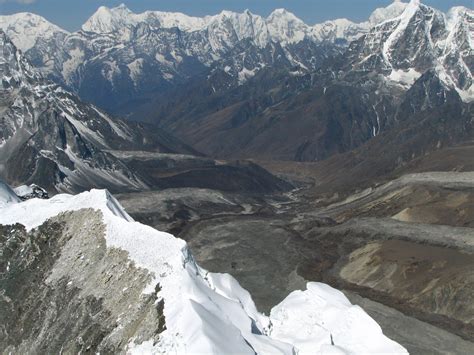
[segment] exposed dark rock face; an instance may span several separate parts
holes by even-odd
[[[0,352],[5,353],[98,353],[122,353],[132,338],[139,340],[141,336],[158,336],[165,328],[162,302],[156,302],[156,294],[148,295],[141,294],[150,279],[149,272],[137,268],[128,259],[127,252],[107,248],[100,213],[89,210],[67,213],[51,219],[33,231],[27,233],[22,225],[0,226],[0,286],[0,313],[2,320],[0,328]]]

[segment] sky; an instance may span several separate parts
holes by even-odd
[[[327,20],[344,17],[357,22],[365,21],[375,8],[389,5],[394,0],[0,0],[0,14],[5,15],[20,12],[32,12],[40,15],[63,28],[72,31],[78,30],[83,23],[91,16],[100,5],[112,7],[125,3],[133,12],[142,12],[148,10],[177,11],[196,16],[210,15],[218,13],[223,10],[242,11],[247,9],[256,14],[266,16],[276,8],[285,8],[290,11],[309,24],[319,23]],[[425,4],[445,11],[454,6],[464,6],[474,9],[474,0],[422,0]]]

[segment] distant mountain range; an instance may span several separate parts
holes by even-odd
[[[199,18],[177,13],[151,12],[135,14],[123,5],[110,9],[102,6],[77,32],[68,33],[36,15],[24,13],[0,17],[0,26],[31,62],[45,76],[105,110],[135,120],[152,122],[159,125],[199,151],[220,158],[255,158],[311,161],[324,159],[334,154],[350,151],[387,132],[394,132],[420,122],[420,115],[429,116],[431,111],[440,120],[449,119],[457,134],[444,136],[435,145],[469,136],[471,108],[474,95],[472,73],[474,65],[473,35],[474,31],[474,12],[469,8],[455,7],[446,14],[414,0],[408,3],[397,1],[387,7],[375,10],[368,21],[358,24],[341,19],[310,26],[282,8],[265,18],[254,14],[224,11],[218,15]],[[417,153],[431,149],[431,143],[417,147]],[[447,117],[438,117],[441,107]]]
[[[396,2],[388,7],[376,10],[367,22],[357,24],[345,19],[330,21],[312,26],[306,24],[291,13],[283,9],[276,10],[266,18],[253,14],[249,10],[242,13],[224,11],[217,15],[202,18],[192,17],[179,13],[157,12],[149,11],[136,15],[123,5],[111,9],[101,6],[82,27],[80,31],[69,33],[50,23],[42,17],[29,13],[23,13],[0,17],[0,26],[26,56],[42,73],[79,94],[82,98],[110,111],[121,113],[128,112],[157,92],[163,92],[180,84],[201,73],[221,69],[227,74],[226,85],[237,85],[243,83],[263,68],[279,63],[297,67],[299,72],[310,72],[318,68],[322,60],[348,43],[366,34],[374,25],[399,15],[404,11],[406,4]],[[327,43],[335,45],[328,50]]]
[[[405,155],[419,156],[439,147],[472,139],[472,116],[474,52],[472,44],[474,17],[473,11],[465,8],[454,8],[447,15],[413,0],[398,17],[381,22],[342,50],[330,45],[326,53],[333,51],[326,59],[322,59],[318,69],[310,72],[283,63],[265,67],[244,83],[232,86],[218,85],[226,80],[223,72],[214,72],[212,76],[198,79],[156,99],[148,109],[151,118],[198,150],[219,157],[248,157],[266,159],[312,161],[325,159],[332,155],[352,151],[379,136],[388,135],[397,136],[397,145],[387,144],[386,149],[398,152],[405,143],[410,145]],[[423,137],[423,143],[415,141],[424,134],[429,135],[419,125],[429,125],[433,131],[429,139]],[[409,128],[415,137],[405,134]],[[397,156],[402,161],[406,161],[406,156]]]

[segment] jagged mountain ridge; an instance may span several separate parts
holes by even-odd
[[[258,157],[274,159],[319,160],[357,147],[376,136],[399,125],[405,120],[416,119],[417,113],[461,98],[465,103],[472,99],[472,10],[458,7],[445,14],[414,0],[409,3],[396,2],[385,8],[375,10],[368,22],[358,26],[357,35],[349,35],[342,30],[332,30],[330,25],[308,26],[285,10],[276,10],[266,19],[247,12],[240,14],[228,12],[199,19],[180,14],[153,12],[134,14],[124,6],[113,9],[101,8],[81,30],[68,36],[57,56],[71,81],[62,85],[75,86],[81,96],[90,101],[106,99],[100,103],[111,110],[133,112],[136,119],[158,122],[169,131],[205,153],[225,158]],[[348,47],[339,45],[337,38],[342,37],[352,41]],[[317,27],[329,36],[314,36]],[[273,137],[280,137],[283,144],[275,146]]]
[[[473,43],[474,27],[474,11],[461,7],[454,7],[446,14],[422,4],[417,0],[412,0],[400,16],[393,19],[389,19],[374,27],[364,36],[352,43],[348,50],[346,67],[356,71],[376,71],[386,75],[389,80],[409,88],[426,70],[434,70],[445,86],[456,89],[463,100],[468,102],[474,100],[474,89],[472,75],[474,59],[474,47]]]
[[[413,0],[410,4],[402,4],[403,10],[398,17],[390,18],[371,28],[369,32],[350,44],[346,51],[326,59],[319,69],[313,73],[296,75],[273,68],[265,68],[239,87],[213,93],[210,87],[198,82],[194,87],[183,88],[183,96],[178,90],[168,97],[156,101],[172,101],[168,106],[156,104],[157,120],[185,141],[208,154],[226,157],[257,157],[265,159],[302,160],[312,161],[324,159],[332,155],[349,151],[386,132],[403,130],[406,125],[417,124],[429,112],[443,112],[458,137],[468,138],[473,85],[472,76],[472,9],[454,8],[447,15]],[[438,113],[433,116],[434,123],[440,118]],[[454,140],[446,134],[446,138],[453,144]],[[423,150],[421,146],[416,149],[418,155]],[[448,107],[453,111],[450,117]],[[200,93],[192,94],[193,89]]]
[[[220,67],[231,78],[226,79],[226,86],[239,85],[264,67],[289,63],[290,67],[297,66],[301,72],[311,71],[318,67],[328,50],[327,44],[339,43],[328,53],[339,50],[340,46],[363,35],[374,22],[383,18],[397,15],[399,9],[392,9],[394,5],[378,10],[381,14],[362,24],[356,24],[344,19],[334,20],[312,26],[306,24],[291,13],[283,9],[277,9],[265,19],[248,11],[241,13],[224,11],[219,14],[202,18],[191,17],[183,14],[152,11],[134,15],[125,5],[114,8],[100,7],[83,26],[81,30],[73,33],[55,32],[44,25],[36,27],[35,23],[46,23],[44,19],[32,14],[20,14],[0,17],[0,26],[9,34],[15,34],[14,41],[33,64],[39,68],[44,74],[79,94],[82,98],[114,112],[131,112],[130,107],[138,105],[151,96],[179,85],[197,74],[208,71],[210,67]],[[28,41],[36,41],[34,46],[24,46],[22,34],[36,33]],[[234,55],[238,46],[246,48],[241,55]],[[94,87],[89,84],[92,77],[96,83]],[[253,57],[259,59],[248,61],[246,57]],[[24,18],[36,20],[27,22]]]

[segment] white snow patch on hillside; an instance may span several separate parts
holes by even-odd
[[[67,119],[78,131],[81,134],[88,138],[94,142],[99,144],[105,147],[109,147],[108,146],[101,134],[98,132],[96,132],[88,127],[87,126],[87,122],[84,122],[77,119],[72,115],[67,112],[63,111],[62,113],[63,117]]]
[[[173,62],[166,59],[164,55],[160,53],[158,53],[155,55],[155,59],[159,62],[165,65],[172,66],[173,64]]]
[[[0,211],[0,224],[22,223],[29,230],[39,226],[49,218],[64,212],[90,208],[101,211],[106,229],[106,246],[124,249],[137,266],[149,270],[155,277],[144,292],[154,292],[157,282],[161,288],[157,296],[164,300],[164,313],[166,321],[166,330],[161,334],[159,342],[155,344],[148,340],[138,345],[131,341],[128,349],[130,353],[223,354],[233,353],[246,354],[311,354],[331,352],[352,354],[357,353],[376,353],[407,354],[406,350],[383,335],[378,325],[360,307],[352,306],[343,294],[326,285],[314,283],[308,284],[308,290],[295,292],[273,309],[269,318],[258,312],[248,292],[242,288],[234,278],[227,274],[213,274],[201,269],[195,262],[184,241],[136,222],[127,214],[113,196],[103,190],[93,190],[75,196],[62,194],[47,200],[34,199],[4,207]]]
[[[137,80],[140,76],[142,72],[143,68],[143,60],[142,58],[138,58],[127,65],[129,69],[130,73],[130,77],[134,83],[135,87],[137,84]]]
[[[102,112],[97,108],[93,106],[93,108],[110,126],[115,133],[122,138],[127,140],[131,140],[131,138],[132,138],[130,133],[125,131],[125,126],[123,129],[119,126],[117,122],[116,122],[110,117],[106,114]]]
[[[32,188],[36,185],[22,185],[13,189],[13,190],[17,196],[22,197],[33,194],[34,192],[34,188]]]
[[[464,90],[457,87],[455,88],[460,97],[463,102],[469,103],[474,101],[474,85],[472,85],[466,90]]]
[[[244,67],[238,74],[238,81],[239,85],[241,85],[254,76],[255,76],[256,72],[258,69],[256,68],[252,70],[250,70]]]
[[[71,77],[75,72],[77,69],[83,62],[85,55],[83,51],[79,48],[74,48],[68,52],[70,58],[66,60],[63,64],[62,70],[62,74],[67,83],[69,83],[72,81]]]
[[[421,75],[422,74],[412,68],[408,69],[410,70],[404,70],[400,69],[398,70],[394,69],[392,70],[390,76],[389,74],[389,79],[402,85],[405,86],[411,87],[415,82]]]

